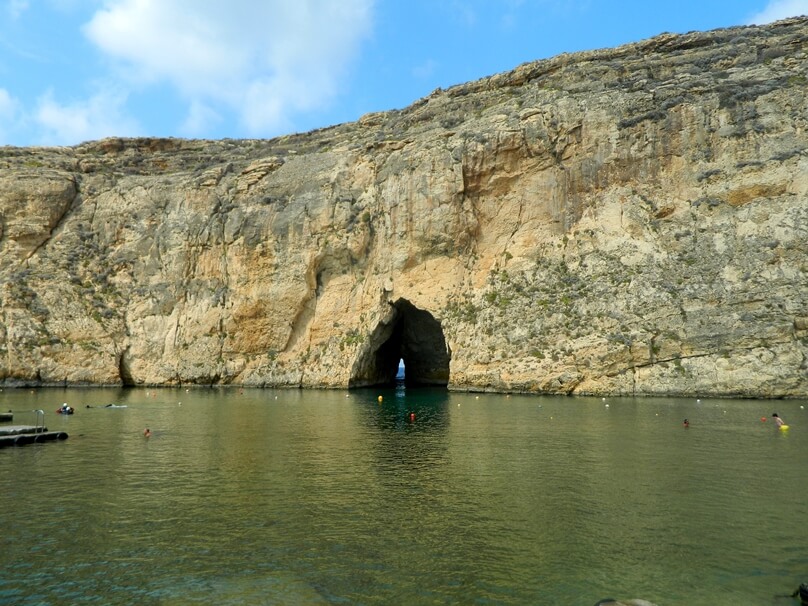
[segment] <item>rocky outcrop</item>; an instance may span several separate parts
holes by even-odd
[[[435,92],[403,110],[364,116],[359,122],[272,140],[215,141],[112,139],[66,148],[0,148],[0,377],[5,384],[236,384],[266,386],[347,387],[389,382],[403,358],[409,382],[446,384],[453,389],[593,394],[709,394],[725,396],[791,397],[808,395],[808,21],[797,18],[768,26],[662,36],[624,47],[555,57],[469,84]]]

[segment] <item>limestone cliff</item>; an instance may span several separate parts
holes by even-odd
[[[347,387],[388,382],[403,357],[409,382],[446,384],[453,389],[595,394],[702,394],[783,397],[808,396],[808,19],[794,19],[767,26],[662,36],[616,49],[558,56],[469,84],[435,92],[404,110],[368,115],[354,123],[271,140],[104,140],[67,148],[0,148],[0,378],[5,385],[74,384],[236,384],[266,386]]]

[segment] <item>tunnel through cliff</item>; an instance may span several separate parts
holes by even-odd
[[[393,311],[392,319],[379,324],[370,337],[352,370],[349,387],[376,386],[394,386],[401,361],[406,369],[404,381],[406,387],[431,386],[447,386],[449,379],[449,367],[451,352],[446,342],[441,325],[428,311],[419,309],[405,299],[400,299],[391,304]]]

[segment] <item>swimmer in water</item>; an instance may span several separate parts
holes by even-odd
[[[773,413],[772,416],[778,428],[784,425],[785,425],[785,423],[782,418],[779,417],[777,413]]]
[[[145,428],[143,432],[144,437],[150,437],[152,434],[150,429],[149,428]]]

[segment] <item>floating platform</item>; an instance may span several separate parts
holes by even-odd
[[[47,428],[41,425],[34,426],[24,425],[10,425],[6,426],[0,427],[0,436],[5,436],[23,434],[30,434],[43,433],[48,431]]]
[[[0,448],[11,446],[21,446],[29,444],[50,441],[63,440],[68,438],[68,433],[61,431],[48,431],[46,427],[42,426],[27,426],[17,425],[0,427]]]

